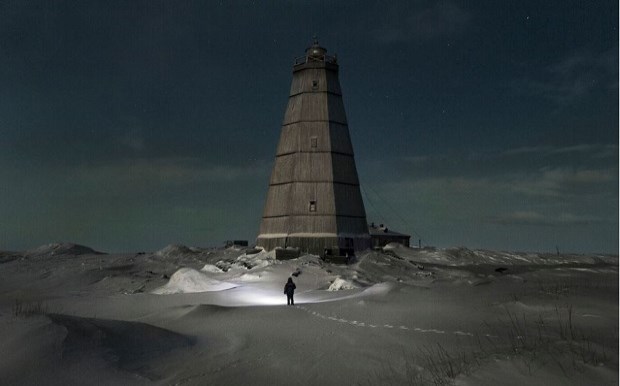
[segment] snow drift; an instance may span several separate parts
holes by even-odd
[[[206,275],[206,274],[191,268],[182,268],[173,274],[167,284],[152,291],[152,293],[157,294],[191,293],[220,291],[236,287],[238,285],[213,279]]]
[[[166,258],[169,257],[174,257],[190,255],[196,254],[200,252],[197,248],[191,248],[184,245],[176,244],[171,244],[156,252],[155,251],[155,255]]]
[[[347,290],[359,288],[350,281],[346,280],[345,280],[339,277],[338,276],[331,284],[327,290],[328,291],[332,291]]]

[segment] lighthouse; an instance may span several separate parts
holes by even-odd
[[[371,242],[354,157],[338,74],[339,70],[336,56],[329,55],[316,39],[313,44],[307,49],[304,56],[296,58],[293,65],[293,76],[289,95],[259,231],[257,245],[269,250],[279,247],[293,247],[302,252],[320,255],[329,254],[343,255],[370,248]]]

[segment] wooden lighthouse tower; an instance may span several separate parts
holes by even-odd
[[[339,67],[335,56],[328,55],[326,49],[320,46],[315,38],[314,44],[307,49],[304,56],[296,59],[293,66],[293,78],[266,200],[257,245],[269,250],[279,247],[296,247],[302,252],[323,255],[327,251],[342,255],[369,248],[371,243],[348,127],[338,76]]]

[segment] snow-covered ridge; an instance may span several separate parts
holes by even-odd
[[[618,256],[598,254],[560,254],[525,252],[514,252],[483,250],[474,250],[462,247],[458,248],[439,249],[429,248],[420,249],[404,247],[400,244],[392,243],[384,247],[384,251],[392,253],[401,258],[412,261],[423,263],[449,265],[453,266],[470,265],[553,265],[576,264],[618,264]]]
[[[37,248],[26,251],[24,254],[27,257],[50,256],[57,256],[61,255],[68,256],[73,256],[91,254],[104,254],[101,252],[96,251],[89,247],[77,244],[71,243],[52,243],[37,247]]]
[[[176,257],[186,255],[193,255],[201,253],[202,251],[201,249],[194,247],[188,247],[184,245],[176,244],[170,244],[162,249],[155,252],[155,255],[162,257]]]
[[[510,267],[534,265],[542,266],[601,265],[609,264],[617,265],[617,257],[601,255],[566,255],[478,250],[463,248],[437,249],[431,248],[421,249],[405,247],[399,244],[388,244],[382,253],[374,251],[360,253],[356,261],[349,265],[334,265],[322,262],[318,256],[303,255],[296,259],[281,262],[275,259],[274,252],[254,249],[245,251],[228,249],[216,252],[176,245],[168,246],[154,254],[172,259],[181,256],[190,257],[192,262],[205,261],[201,269],[180,268],[172,275],[168,283],[153,292],[158,294],[212,292],[238,287],[235,291],[243,292],[240,288],[268,287],[274,295],[280,291],[279,286],[290,276],[294,276],[304,291],[323,291],[327,292],[357,290],[375,285],[382,282],[401,283],[413,283],[428,285],[436,280],[445,280],[476,285],[487,283],[504,274]],[[486,266],[484,273],[470,271],[465,266]]]

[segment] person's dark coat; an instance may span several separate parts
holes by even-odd
[[[288,297],[292,297],[296,288],[296,285],[293,283],[292,278],[288,278],[288,282],[286,284],[284,288],[284,295],[285,293]]]

